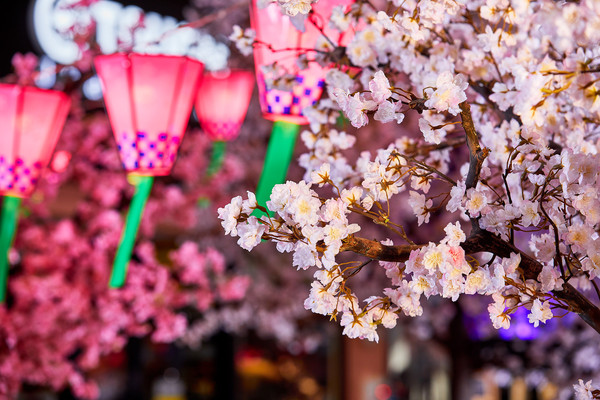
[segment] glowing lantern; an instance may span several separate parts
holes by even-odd
[[[71,100],[62,92],[15,85],[0,84],[0,195],[4,196],[3,201],[0,231],[0,301],[4,301],[6,293],[6,283],[8,272],[8,252],[12,243],[17,223],[19,206],[22,199],[30,196],[45,167],[48,165],[67,116]]]
[[[130,259],[141,216],[151,189],[154,176],[164,176],[170,173],[188,122],[199,79],[203,69],[203,63],[181,56],[126,54],[114,54],[96,57],[95,64],[102,85],[106,107],[123,165],[127,171],[129,180],[136,187],[114,263],[109,285],[113,287],[121,287],[125,281],[127,266]]]
[[[215,141],[228,141],[234,139],[238,134],[247,112],[254,85],[254,77],[251,71],[237,70],[228,70],[217,72],[211,72],[204,75],[199,86],[195,104],[198,118],[205,132]]]
[[[301,112],[305,107],[314,105],[322,95],[325,75],[327,70],[314,61],[314,51],[320,38],[338,46],[347,41],[346,35],[328,27],[328,23],[333,7],[352,4],[354,0],[321,0],[313,5],[313,10],[309,15],[305,23],[305,32],[296,29],[287,15],[282,15],[280,8],[275,2],[262,9],[257,8],[257,0],[253,0],[251,7],[251,24],[256,33],[254,55],[261,108],[265,118],[275,122],[256,195],[258,203],[264,206],[269,197],[274,185],[284,181],[291,159],[300,125],[309,123]],[[265,72],[273,70],[272,65],[276,65],[276,70],[283,70],[295,77],[290,91],[267,87],[267,82],[276,78],[275,72]],[[301,69],[297,64],[297,57],[305,52],[309,60],[308,67]]]
[[[206,73],[199,86],[195,107],[198,119],[203,129],[213,140],[213,153],[207,172],[209,176],[215,174],[221,167],[225,152],[225,142],[234,139],[238,135],[249,105],[254,85],[254,77],[252,72],[241,70],[227,70],[216,72]]]
[[[315,52],[309,49],[315,49],[320,38],[327,41],[331,40],[334,44],[339,46],[346,42],[348,36],[328,27],[328,23],[333,7],[352,4],[353,0],[322,0],[312,5],[313,10],[309,15],[305,24],[305,31],[301,32],[295,28],[288,16],[282,14],[278,5],[274,3],[263,9],[259,9],[256,4],[258,0],[252,0],[251,19],[252,26],[256,33],[256,45],[254,51],[254,55],[261,108],[265,118],[274,121],[284,121],[299,124],[309,123],[301,113],[304,108],[312,105],[319,100],[323,91],[325,74],[327,70],[315,62],[309,62],[307,68],[301,69],[297,64],[297,57],[305,52],[309,60],[314,59]],[[262,68],[271,66],[275,63],[280,68],[295,76],[291,91],[268,88],[266,82],[276,77]],[[328,39],[322,38],[324,33]]]

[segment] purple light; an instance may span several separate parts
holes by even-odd
[[[559,319],[558,316],[562,315],[560,311],[556,311],[555,318],[550,320],[545,324],[541,324],[536,328],[529,322],[528,317],[530,311],[523,307],[519,307],[511,316],[511,323],[509,329],[501,329],[497,330],[493,328],[487,311],[482,311],[477,314],[473,314],[465,313],[463,320],[469,336],[474,340],[487,340],[492,338],[497,334],[499,338],[506,341],[516,340],[534,340],[543,335],[568,326],[572,324],[575,319],[574,315],[570,313]]]

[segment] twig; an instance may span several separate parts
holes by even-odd
[[[433,144],[414,146],[416,147],[408,152],[414,155],[427,155],[433,151],[443,150],[449,148],[454,148],[459,147],[465,144],[465,137],[458,137],[456,138],[451,138],[439,144]]]
[[[208,15],[186,24],[179,26],[178,28],[190,27],[191,28],[201,28],[217,20],[224,18],[232,11],[237,8],[242,7],[246,7],[248,4],[248,0],[243,0],[233,4],[215,13]]]
[[[176,26],[176,27],[165,32],[157,39],[152,43],[159,43],[166,38],[179,30],[183,28],[190,28],[199,29],[211,23],[224,18],[234,10],[237,8],[248,5],[248,0],[242,0],[226,8],[222,9],[215,13],[210,14],[188,23]]]

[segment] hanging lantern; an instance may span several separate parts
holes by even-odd
[[[6,293],[6,283],[8,272],[8,253],[15,233],[18,217],[18,211],[21,200],[30,196],[44,169],[48,165],[69,111],[70,99],[63,92],[0,83],[0,194],[3,198],[0,232],[0,302],[4,301]]]
[[[338,46],[347,40],[346,35],[328,27],[328,21],[335,6],[352,4],[354,0],[322,0],[312,5],[313,9],[307,18],[304,32],[297,30],[288,16],[282,14],[279,6],[275,2],[262,9],[257,7],[258,0],[253,0],[251,4],[251,24],[256,33],[254,56],[261,109],[265,118],[275,122],[256,194],[258,203],[263,206],[269,198],[274,185],[284,182],[295,145],[300,125],[309,123],[302,113],[304,108],[315,104],[320,98],[323,92],[325,75],[327,70],[314,61],[315,52],[309,49],[315,49],[320,38]],[[266,84],[277,78],[275,71],[285,71],[292,79],[290,90],[283,90],[272,87]],[[309,61],[307,68],[302,68],[296,63],[300,54],[306,54]]]
[[[123,165],[128,174],[129,181],[136,187],[114,263],[109,285],[113,287],[120,287],[124,284],[127,266],[130,259],[142,214],[152,186],[154,176],[164,176],[170,173],[188,122],[199,79],[203,69],[203,64],[190,58],[179,56],[128,54],[114,54],[96,57],[95,66],[102,85],[106,107]]]
[[[227,70],[224,71],[205,73],[199,86],[195,104],[196,114],[203,129],[213,141],[213,152],[207,172],[208,177],[214,175],[221,167],[224,157],[227,141],[233,140],[238,135],[249,105],[254,85],[254,77],[252,72],[243,70]]]
[[[197,116],[204,131],[215,141],[229,141],[234,139],[238,134],[247,112],[254,85],[254,77],[252,72],[243,70],[227,70],[223,71],[205,73],[200,83],[195,103]]]
[[[302,114],[303,109],[316,103],[322,95],[325,75],[327,70],[315,62],[309,62],[307,68],[302,69],[296,62],[300,54],[306,54],[309,60],[314,60],[316,46],[319,39],[325,35],[329,41],[338,46],[344,42],[346,35],[328,27],[328,21],[335,6],[352,4],[353,0],[322,0],[312,5],[313,10],[306,19],[304,32],[297,30],[288,16],[282,14],[279,6],[275,2],[262,9],[257,7],[258,0],[253,0],[251,8],[251,24],[256,33],[256,44],[254,50],[254,56],[261,108],[265,118],[274,121],[283,121],[298,124],[307,124],[308,122]],[[266,83],[275,77],[271,67],[274,64],[294,77],[291,91],[268,88]]]

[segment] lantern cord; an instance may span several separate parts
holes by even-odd
[[[210,162],[206,172],[207,177],[211,177],[218,173],[222,167],[224,161],[226,150],[226,141],[213,141],[212,148],[212,152]]]
[[[145,176],[130,174],[127,179],[135,186],[135,192],[130,205],[122,235],[119,244],[115,258],[109,284],[110,288],[119,288],[123,286],[125,282],[128,265],[131,257],[141,218],[144,209],[151,190],[154,179],[154,176]]]
[[[21,202],[21,198],[10,196],[4,196],[3,202],[2,204],[0,232],[0,303],[4,303],[6,296],[7,283],[9,268],[9,263],[8,254],[12,245],[18,221],[18,213]]]
[[[257,203],[266,208],[266,203],[270,198],[273,187],[277,184],[284,183],[293,153],[300,125],[283,121],[275,121],[269,143],[261,176],[256,193]],[[265,214],[258,209],[254,211],[253,215],[258,217]]]

